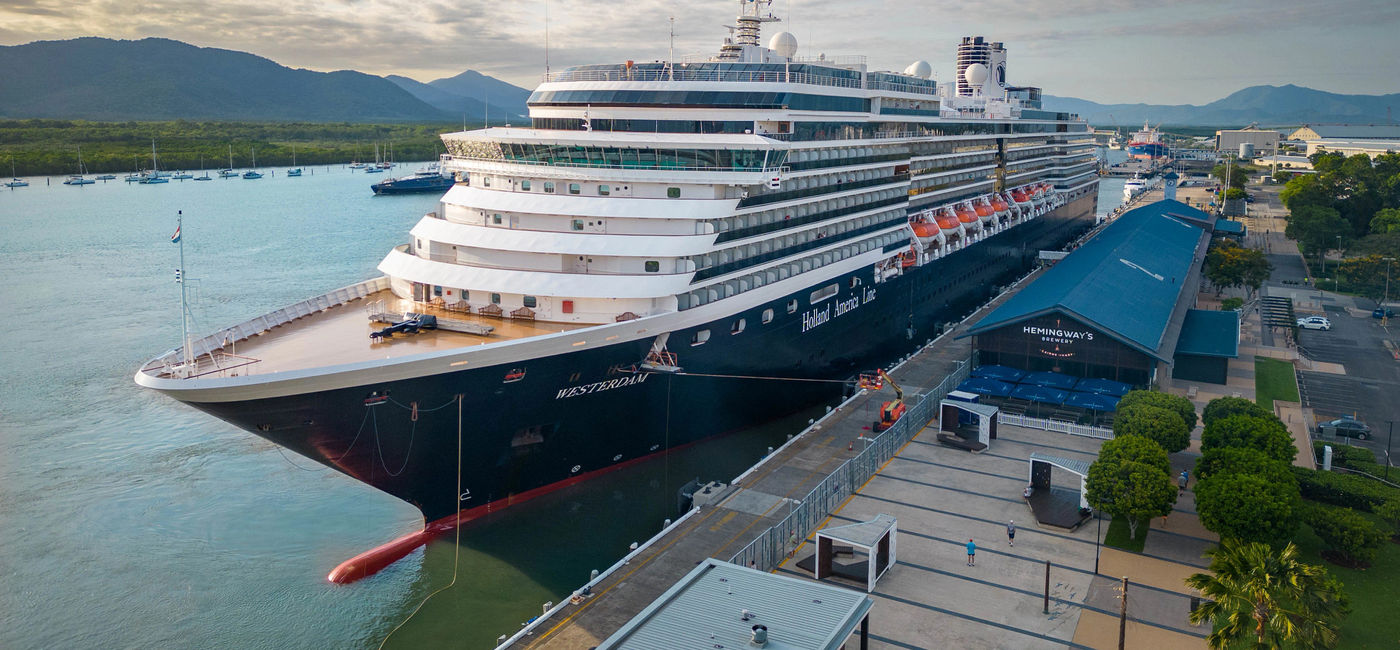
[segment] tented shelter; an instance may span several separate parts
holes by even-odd
[[[1120,398],[1115,396],[1093,393],[1079,392],[1070,392],[1068,397],[1064,400],[1063,405],[1102,412],[1115,411]]]
[[[1074,389],[1077,392],[1092,393],[1120,397],[1124,395],[1133,388],[1125,383],[1106,379],[1096,378],[1085,378],[1079,380]]]
[[[1020,384],[1011,393],[1012,397],[1033,402],[1056,405],[1061,405],[1068,396],[1068,392],[1060,389],[1024,384]]]
[[[1029,372],[1017,382],[1024,385],[1042,386],[1067,391],[1073,389],[1077,382],[1077,378],[1065,374],[1048,371]]]
[[[981,452],[988,448],[991,440],[996,438],[999,409],[994,406],[951,399],[945,399],[940,402],[939,428],[941,432],[938,436],[939,441],[976,452]]]
[[[896,546],[897,520],[892,516],[880,513],[874,520],[818,530],[816,534],[816,551],[814,573],[817,580],[834,575],[865,582],[867,593],[872,592],[876,583],[896,561]],[[868,560],[841,565],[835,563],[834,558],[841,544],[866,551]]]
[[[990,378],[1013,383],[1018,382],[1026,373],[1025,371],[1010,367],[992,364],[979,366],[975,368],[971,371],[971,376],[976,377]]]
[[[1010,395],[1015,386],[1008,382],[988,377],[972,377],[960,383],[956,390],[983,395],[998,397],[1006,397]]]
[[[1032,452],[1029,461],[1029,485],[1032,491],[1027,500],[1038,523],[1062,528],[1073,529],[1088,519],[1087,478],[1090,461],[1063,458]],[[1055,488],[1052,483],[1052,472],[1056,467],[1079,477],[1077,490]]]

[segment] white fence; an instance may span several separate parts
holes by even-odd
[[[1002,412],[998,416],[1001,423],[1005,424],[1068,434],[1107,440],[1115,438],[1112,429],[1101,427],[1077,424],[1068,422],[1018,415]]]

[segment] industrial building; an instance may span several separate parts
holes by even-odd
[[[1290,134],[1289,139],[1304,142],[1306,146],[1306,154],[1310,156],[1320,152],[1336,152],[1349,156],[1359,154],[1365,154],[1373,157],[1385,153],[1400,152],[1400,125],[1362,125],[1340,124],[1304,125]]]
[[[1222,154],[1238,153],[1241,149],[1240,144],[1246,144],[1251,145],[1255,156],[1270,156],[1276,152],[1281,138],[1281,133],[1274,130],[1263,130],[1255,128],[1247,128],[1236,130],[1217,130],[1215,138],[1215,151]]]
[[[978,365],[998,365],[1031,372],[1049,371],[1083,379],[1106,379],[1141,387],[1154,385],[1167,376],[1224,384],[1224,367],[1238,352],[1238,314],[1194,314],[1194,306],[1203,262],[1216,225],[1214,216],[1174,200],[1163,200],[1128,211],[972,327],[964,336],[972,336]]]

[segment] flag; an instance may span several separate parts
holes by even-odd
[[[177,229],[171,237],[171,243],[179,243],[181,238],[181,227],[177,225]]]

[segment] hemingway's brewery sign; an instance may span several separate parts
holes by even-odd
[[[1021,326],[1021,332],[1033,340],[1040,355],[1051,358],[1064,359],[1075,356],[1078,344],[1094,342],[1095,333],[1073,322],[1065,323],[1055,318],[1053,322],[1029,323]]]

